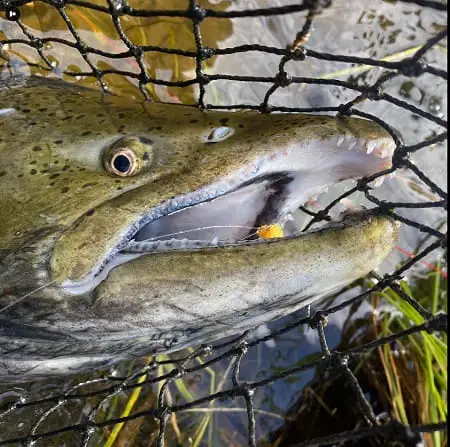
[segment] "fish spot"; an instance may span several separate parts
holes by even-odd
[[[78,171],[81,172],[85,171],[87,169],[83,167],[81,168],[79,168]]]
[[[118,112],[118,117],[121,119],[125,118],[126,114],[122,112],[120,112],[119,114]]]
[[[6,171],[0,171],[0,177],[1,177],[6,175]]]
[[[192,119],[188,122],[193,123],[197,123],[200,121],[197,119]]]
[[[242,123],[237,126],[240,128],[244,128],[245,127],[244,124],[242,124]]]
[[[155,130],[162,130],[162,126],[157,126],[156,125]]]
[[[39,172],[41,173],[47,173],[50,171],[48,169],[44,169]]]
[[[22,109],[21,111],[24,113],[30,113],[31,110],[29,109]]]
[[[64,187],[62,188],[61,189],[61,193],[65,193],[69,191],[71,189],[68,187]]]
[[[38,111],[41,112],[45,112],[49,109],[45,107],[41,107],[43,108],[39,108]]]
[[[86,131],[82,133],[81,136],[87,136],[93,133],[90,131]]]
[[[60,173],[56,173],[52,174],[48,177],[51,179],[52,179],[56,178],[60,176]]]
[[[54,144],[60,145],[61,144],[63,144],[64,140],[60,139],[56,140],[55,139]]]
[[[43,150],[42,147],[38,146],[34,146],[32,149],[32,151],[37,152],[38,152]]]
[[[86,212],[86,216],[91,216],[95,213],[95,209],[92,209]]]
[[[28,172],[32,175],[34,175],[38,172],[37,171],[36,169],[32,169]]]
[[[25,175],[22,173],[17,175],[18,178],[21,178]]]
[[[65,165],[62,167],[62,171],[66,171],[71,167],[69,165]]]
[[[220,123],[224,125],[228,123],[229,119],[228,117],[223,117],[225,118],[221,118],[219,121]]]
[[[36,160],[32,160],[32,162],[31,160],[29,164],[32,165],[36,164],[38,162]]]

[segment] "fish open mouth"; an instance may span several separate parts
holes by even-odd
[[[65,281],[62,285],[68,293],[76,295],[91,291],[104,280],[114,267],[131,261],[140,256],[177,250],[198,250],[216,248],[231,245],[242,245],[267,243],[267,239],[281,239],[289,237],[301,237],[301,231],[290,218],[290,213],[307,202],[309,198],[322,192],[341,180],[358,178],[376,173],[390,168],[395,144],[390,137],[375,138],[370,140],[340,137],[335,141],[327,141],[328,148],[321,142],[320,152],[309,143],[307,157],[314,158],[306,163],[302,156],[298,156],[298,148],[283,150],[264,157],[213,184],[206,186],[201,189],[165,201],[158,206],[146,211],[128,229],[119,242],[83,280]]]

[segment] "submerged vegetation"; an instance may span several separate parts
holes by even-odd
[[[381,363],[378,367],[385,376],[372,375],[374,388],[378,390],[380,399],[391,416],[405,424],[427,424],[441,422],[447,420],[447,333],[438,333],[419,332],[398,340],[393,345],[386,344],[377,348],[377,359],[372,360]],[[400,331],[425,323],[425,320],[416,309],[404,300],[391,288],[373,297],[373,328],[375,337],[385,337]],[[430,272],[410,287],[406,281],[401,281],[401,289],[434,314],[439,310],[447,312],[447,279],[441,275],[440,268],[435,272]],[[431,434],[423,434],[426,446],[447,446],[447,433],[435,432]],[[386,300],[389,306],[381,306],[382,299]]]

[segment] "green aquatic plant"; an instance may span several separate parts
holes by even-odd
[[[385,380],[379,380],[377,386],[380,398],[389,406],[390,416],[406,424],[428,424],[441,422],[447,420],[447,334],[443,332],[437,333],[428,333],[423,331],[395,341],[395,346],[388,343],[377,348],[378,354]],[[426,323],[425,318],[393,289],[389,288],[373,296],[374,313],[373,318],[373,326],[376,337],[380,338]],[[438,263],[436,270],[428,272],[425,277],[416,281],[414,285],[409,285],[405,280],[400,283],[401,290],[434,314],[439,310],[447,312],[447,280]],[[447,446],[447,434],[437,431],[431,434],[424,434],[424,440],[427,446]],[[380,298],[385,299],[389,306],[380,307]]]

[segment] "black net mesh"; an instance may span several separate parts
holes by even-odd
[[[261,112],[323,112],[359,116],[376,121],[390,132],[397,144],[392,168],[360,181],[319,210],[304,209],[312,218],[309,225],[329,219],[334,208],[345,199],[360,193],[379,212],[389,214],[420,235],[421,248],[383,276],[374,275],[349,297],[344,290],[331,305],[294,315],[275,324],[268,333],[251,331],[218,344],[151,359],[140,359],[111,371],[54,380],[50,384],[39,383],[3,388],[0,418],[0,445],[251,445],[367,445],[377,439],[380,446],[396,442],[405,445],[416,445],[424,435],[445,431],[445,421],[438,415],[433,423],[408,424],[389,417],[380,417],[380,410],[360,381],[357,367],[372,352],[384,346],[391,346],[414,334],[447,332],[446,308],[427,309],[401,285],[401,279],[412,269],[442,257],[446,239],[442,226],[430,223],[417,212],[414,219],[403,210],[447,209],[447,195],[440,185],[440,179],[432,178],[411,159],[414,154],[442,147],[447,137],[445,120],[441,111],[389,93],[389,84],[397,78],[415,80],[422,78],[430,85],[447,79],[447,71],[426,59],[446,39],[446,30],[435,26],[435,34],[396,58],[362,57],[313,50],[308,43],[318,17],[334,6],[332,0],[308,0],[290,5],[274,6],[262,1],[260,7],[233,7],[232,2],[170,2],[171,10],[165,2],[54,0],[0,0],[0,60],[4,75],[27,68],[29,73],[55,74],[67,80],[135,96],[140,91],[145,98],[160,100],[177,98],[177,102],[194,103],[204,109],[255,109]],[[359,416],[351,422],[302,438],[283,440],[270,412],[259,409],[264,390],[271,389],[271,399],[286,399],[284,395],[276,396],[275,384],[297,378],[308,382],[314,373],[317,381],[332,380],[332,386],[344,388],[344,400],[351,402]],[[391,335],[369,338],[342,349],[328,347],[327,320],[388,289],[412,306],[424,322],[404,328]],[[220,48],[215,44],[230,33],[225,20],[294,16],[296,29],[289,45],[283,48],[255,43]],[[405,169],[428,193],[429,201],[397,202],[379,199],[372,189],[376,177]],[[340,104],[330,106],[294,107],[281,105],[276,96],[281,90],[312,85],[346,91]],[[278,65],[272,76],[215,74],[209,69],[217,58],[224,55],[239,55],[244,65],[248,54],[269,55]],[[289,355],[302,349],[301,343],[285,353],[286,357],[272,368],[262,363],[259,354],[270,356],[269,342],[284,340],[305,327],[316,333],[321,350],[300,359]],[[389,103],[411,119],[430,123],[428,135],[407,142],[400,127],[370,111],[370,106],[378,102]],[[220,81],[263,85],[264,91],[259,101],[214,104],[210,90]],[[362,69],[349,76],[299,76],[290,74],[290,65],[305,66],[309,61],[341,63],[344,67]],[[108,16],[109,20],[104,42],[113,35],[124,43],[119,46],[95,46],[85,41],[88,17],[93,31],[101,32],[94,20]],[[447,3],[430,0],[403,0],[395,5],[412,4],[423,17],[430,11],[444,11]],[[176,36],[172,39],[139,40],[136,35],[149,20],[156,28],[155,36]],[[64,49],[65,54],[77,54],[80,62],[64,65],[51,54],[50,48]],[[175,56],[181,66],[178,78],[164,76],[152,66],[170,67]],[[59,32],[36,32],[32,20],[43,23],[50,13],[56,17],[51,26]],[[221,412],[237,415],[231,426],[216,421],[213,430],[212,415]],[[243,365],[259,372],[249,380],[242,373]],[[374,67],[378,68],[374,80],[361,75]],[[185,44],[177,46],[177,33],[185,34]],[[292,424],[309,425],[308,413],[303,418]],[[303,414],[293,404],[289,413]],[[303,391],[303,405],[310,403]]]

